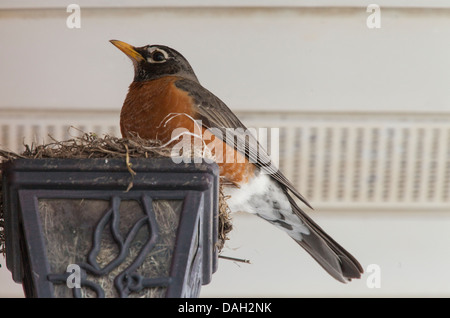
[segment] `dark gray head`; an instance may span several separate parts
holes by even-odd
[[[166,76],[178,76],[198,82],[198,80],[192,68],[187,60],[177,51],[169,47],[161,45],[149,45],[141,47],[134,47],[124,42],[116,40],[109,41],[123,52],[133,61],[135,72],[134,81],[139,82],[151,80]]]

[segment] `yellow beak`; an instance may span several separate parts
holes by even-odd
[[[123,52],[131,59],[136,62],[139,62],[144,60],[144,59],[141,54],[138,53],[133,46],[124,42],[117,40],[110,40],[110,42]]]

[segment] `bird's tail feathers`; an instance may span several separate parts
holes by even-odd
[[[363,269],[358,261],[354,257],[335,241],[319,226],[308,216],[300,209],[291,196],[287,194],[288,197],[294,212],[302,221],[306,225],[309,230],[309,234],[301,234],[302,240],[295,238],[293,239],[308,252],[330,275],[339,281],[345,283],[351,281],[351,279],[360,278],[363,271]]]

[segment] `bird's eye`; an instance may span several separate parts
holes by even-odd
[[[153,47],[151,47],[147,50],[149,51],[149,56],[147,59],[148,62],[153,63],[165,63],[168,58],[168,53],[165,51],[161,49]]]
[[[156,62],[161,62],[165,60],[166,59],[164,54],[160,51],[154,51],[152,55],[152,59]]]

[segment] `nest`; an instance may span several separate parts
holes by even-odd
[[[119,138],[106,135],[102,138],[92,133],[85,133],[81,137],[77,137],[64,141],[59,141],[55,140],[49,144],[41,145],[25,145],[25,152],[18,154],[0,149],[0,158],[7,160],[12,160],[20,158],[31,159],[54,158],[78,159],[87,158],[125,158],[130,173],[134,173],[128,163],[129,158],[146,158],[167,157],[171,157],[171,148],[161,144],[159,141],[147,140],[137,137],[126,139]],[[232,230],[232,226],[228,208],[225,197],[222,190],[222,179],[219,188],[220,189],[219,202],[219,227],[218,248],[220,252],[228,239],[228,233]],[[5,241],[3,211],[2,206],[2,200],[1,181],[0,184],[0,252],[5,253],[4,243]]]

